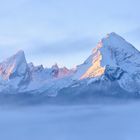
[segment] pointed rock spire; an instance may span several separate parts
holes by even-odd
[[[21,76],[25,74],[27,70],[27,63],[25,57],[24,51],[21,50],[19,51],[14,55],[10,57],[1,63],[0,64],[0,73],[4,79],[8,79],[12,77]]]

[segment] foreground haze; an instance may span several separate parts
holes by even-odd
[[[0,139],[3,140],[61,140],[94,140],[92,139],[99,140],[139,140],[140,138],[139,132],[140,128],[140,120],[139,122],[140,114],[140,103],[130,103],[126,104],[114,104],[106,105],[102,104],[94,105],[70,106],[40,106],[34,107],[16,108],[0,108]]]

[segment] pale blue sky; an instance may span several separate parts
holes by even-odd
[[[36,64],[43,64],[48,67],[57,61],[61,66],[65,65],[69,67],[72,67],[83,62],[90,54],[92,50],[96,45],[98,41],[108,33],[112,32],[116,32],[122,36],[135,46],[136,48],[140,50],[140,7],[139,9],[140,1],[138,0],[115,0],[117,1],[109,0],[45,0],[0,0],[0,60],[1,60],[11,55],[20,49],[24,50],[27,58],[28,62],[32,61]]]

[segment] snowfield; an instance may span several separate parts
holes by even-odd
[[[60,106],[50,106],[18,107],[0,107],[0,140],[140,140],[140,107],[140,103],[125,103],[127,104],[122,104],[94,105]]]

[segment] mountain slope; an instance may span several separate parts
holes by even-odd
[[[54,89],[52,93],[51,91],[52,94],[56,93],[56,88],[66,87],[64,86],[66,86],[68,82],[67,83],[63,81],[67,81],[67,80],[70,74],[71,76],[72,71],[67,69],[66,67],[62,68],[60,68],[56,65],[52,66],[52,68],[44,68],[42,65],[38,66],[34,66],[33,63],[31,63],[27,64],[24,52],[21,50],[14,55],[7,59],[1,63],[0,64],[0,92],[3,93],[13,94],[14,93],[42,93],[49,89],[53,88]],[[60,84],[55,84],[58,83]]]
[[[0,63],[0,73],[1,77],[5,80],[11,79],[15,77],[21,76],[25,74],[27,69],[27,64],[24,53],[23,51],[20,51],[18,52],[13,56],[4,61],[5,62]]]
[[[78,68],[76,78],[82,79],[86,78],[90,78],[100,76],[103,74],[104,74],[105,68],[108,65],[114,67],[119,67],[123,69],[125,71],[127,71],[132,74],[133,73],[139,71],[140,71],[140,52],[134,48],[131,44],[126,41],[121,37],[115,33],[110,33],[112,34],[108,34],[107,37],[103,38],[93,50],[92,54],[82,65],[78,66]]]
[[[41,65],[35,67],[33,63],[27,63],[25,57],[23,50],[18,52],[15,55],[0,63],[0,93],[23,93],[42,94],[55,97],[64,96],[70,97],[71,96],[83,97],[87,96],[90,97],[94,95],[116,95],[122,96],[129,95],[140,95],[140,52],[134,48],[131,44],[115,33],[111,33],[101,40],[93,50],[92,53],[84,63],[80,65],[74,70],[70,70],[65,67],[60,69],[57,64],[54,65],[50,68],[45,68]]]
[[[77,67],[77,71],[74,77],[76,79],[84,80],[82,79],[95,79],[105,77],[112,81],[114,81],[118,82],[118,85],[122,88],[128,92],[140,92],[140,52],[137,50],[129,43],[121,37],[115,33],[110,33],[112,34],[109,34],[99,42],[97,46],[93,49],[92,55],[82,64]]]
[[[21,85],[26,84],[28,84],[28,80],[29,76],[28,66],[25,58],[24,52],[20,50],[16,54],[2,62],[1,64],[0,62],[0,91],[3,92],[7,92],[5,93],[17,91],[17,89],[19,89]]]

